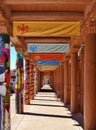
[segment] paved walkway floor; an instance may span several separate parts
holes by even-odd
[[[15,102],[14,96],[15,98],[14,93],[11,97],[11,130],[83,130],[83,129],[71,114],[67,107],[64,107],[64,105],[60,100],[59,98],[58,101],[54,92],[44,92],[44,89],[43,91],[38,93],[35,98],[35,100],[32,100],[30,104],[31,105],[25,105],[25,109],[24,114],[16,114],[15,111],[14,100]],[[49,88],[49,86],[44,86],[45,88]],[[77,115],[77,118],[79,118],[79,115]]]

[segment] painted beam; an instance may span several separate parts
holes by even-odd
[[[57,44],[61,43],[65,43],[63,44],[68,43],[69,43],[71,39],[70,37],[52,37],[54,38],[50,37],[42,37],[44,38],[40,37],[25,37],[24,39],[25,43],[59,43]]]
[[[17,11],[18,12],[13,12],[12,15],[12,20],[15,21],[23,20],[28,21],[28,20],[33,21],[34,20],[39,21],[43,20],[44,21],[50,20],[49,21],[54,20],[58,21],[56,20],[63,21],[77,21],[82,19],[83,21],[84,17],[84,16],[83,12],[67,12],[69,11],[61,12],[53,11],[55,12],[51,11],[52,12],[33,12],[31,11],[27,12],[23,12]]]

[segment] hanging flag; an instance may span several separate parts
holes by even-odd
[[[58,36],[62,37],[67,36],[79,36],[80,34],[80,22],[71,22],[55,21],[14,21],[13,24],[13,35],[16,36],[36,36],[34,37],[41,36],[46,36],[46,37],[51,36],[55,36],[59,37]]]
[[[33,44],[28,44],[28,52],[37,53],[62,53],[69,52],[69,44],[37,44],[33,43],[35,44],[31,43]]]
[[[60,65],[60,61],[58,60],[38,60],[34,62],[36,63],[34,64],[39,65]]]
[[[36,53],[34,54],[33,52],[31,56],[33,60],[63,60],[64,58],[64,54],[53,54],[55,53],[51,54],[53,53],[48,54],[50,53],[44,54]]]

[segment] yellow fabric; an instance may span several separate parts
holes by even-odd
[[[59,37],[68,36],[76,36],[80,35],[80,22],[64,22],[60,21],[62,22],[58,21],[29,21],[31,22],[27,21],[26,22],[24,21],[14,21],[13,24],[13,35],[18,36],[44,36],[42,37],[47,36],[61,36]]]
[[[10,65],[10,61],[9,59],[6,63],[6,66],[9,67]]]
[[[51,69],[55,69],[59,66],[53,65],[37,65],[37,68],[49,69],[47,68]]]
[[[50,76],[50,71],[48,72],[44,72],[44,76]]]

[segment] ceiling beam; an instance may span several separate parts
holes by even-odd
[[[71,11],[80,11],[80,10],[84,11],[84,10],[86,6],[86,5],[91,4],[89,3],[93,1],[91,0],[22,0],[24,1],[20,0],[19,1],[17,0],[2,0],[2,3],[11,7],[13,11],[19,10],[24,11],[30,10],[33,11],[68,11],[66,10]]]
[[[83,21],[84,17],[84,13],[82,12],[57,12],[53,11],[55,12],[13,12],[12,15],[12,20],[15,21],[21,21],[19,20],[24,21],[29,21],[27,20],[34,21],[41,21],[39,20],[43,21],[41,20],[45,21],[49,21],[47,20],[52,21],[54,20],[59,21],[78,21],[82,19]]]
[[[70,41],[70,37],[63,37],[59,38],[61,37],[55,37],[57,38],[53,37],[55,38],[47,37],[43,37],[45,38],[39,37],[34,38],[36,37],[31,38],[33,37],[25,37],[24,40],[25,43],[69,43]]]
[[[5,22],[5,20],[1,13],[0,14],[0,22]]]
[[[18,4],[19,5],[23,3],[23,4],[23,5],[30,4],[28,5],[33,4],[38,3],[36,4],[40,3],[40,4],[44,3],[48,4],[48,3],[52,4],[53,3],[65,3],[63,4],[70,3],[68,4],[73,3],[85,3],[92,2],[92,0],[78,0],[80,1],[74,0],[67,0],[69,1],[65,0],[23,0],[23,1],[22,3],[22,0],[16,1],[18,0],[13,1],[15,0],[3,0],[2,3],[10,5],[13,5]]]
[[[10,40],[16,48],[22,48],[22,50],[26,50],[26,44],[24,47],[24,42],[23,38],[14,36],[15,37],[10,37]]]

